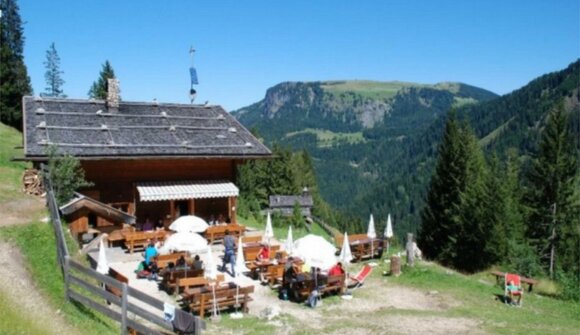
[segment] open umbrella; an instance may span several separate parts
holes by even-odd
[[[242,239],[243,238],[239,237],[238,244],[238,249],[236,259],[234,275],[234,281],[236,285],[236,301],[235,308],[240,308],[239,299],[239,288],[241,284],[241,277],[243,272],[251,271],[245,266],[245,261],[243,253]],[[237,310],[236,312],[231,314],[230,317],[234,319],[239,319],[243,317],[243,314]]]
[[[388,215],[387,224],[384,232],[384,236],[387,240],[387,255],[388,255],[390,243],[390,240],[393,236],[393,232],[392,228],[391,217],[389,213]]]
[[[200,235],[196,233],[188,232],[179,232],[171,235],[166,239],[163,245],[159,250],[159,254],[167,254],[173,251],[186,251],[192,253],[198,253],[202,251],[206,250],[208,245],[207,240]]]
[[[288,235],[286,240],[285,243],[285,249],[288,254],[289,255],[291,255],[293,253],[294,249],[294,244],[292,230],[292,226],[290,226],[288,231]]]
[[[191,215],[187,215],[185,216],[181,216],[170,225],[169,228],[170,229],[177,232],[188,232],[201,233],[208,229],[208,225],[205,220],[199,217]]]
[[[367,234],[368,238],[371,240],[371,259],[375,258],[374,257],[374,240],[377,236],[376,235],[374,220],[373,216],[374,215],[370,214],[370,218],[368,227]]]
[[[99,246],[99,250],[98,261],[96,271],[102,274],[107,275],[109,272],[109,267],[108,262],[106,256],[106,251],[104,246],[103,239],[101,238]]]
[[[329,242],[320,236],[310,234],[296,240],[294,244],[294,255],[299,257],[312,266],[321,268],[323,270],[327,270],[336,264],[336,255],[335,257],[336,248]]]

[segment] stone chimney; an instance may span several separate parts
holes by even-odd
[[[119,83],[117,79],[115,78],[108,78],[108,84],[107,99],[106,101],[109,112],[113,113],[118,111],[119,105],[119,95],[120,97],[119,90]]]

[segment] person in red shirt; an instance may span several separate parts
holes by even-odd
[[[259,261],[268,260],[270,259],[270,251],[268,247],[264,245],[260,250],[257,256],[257,260]]]
[[[342,264],[343,263],[339,262],[331,268],[328,273],[328,276],[340,275],[345,273],[344,268],[343,270]]]

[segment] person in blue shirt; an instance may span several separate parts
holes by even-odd
[[[232,271],[232,275],[235,276],[235,254],[236,242],[234,237],[230,235],[229,229],[228,231],[226,228],[225,232],[225,236],[223,241],[225,249],[224,257],[223,260],[222,271],[226,271],[226,264],[229,262],[231,265]]]
[[[154,245],[155,244],[151,241],[149,241],[149,243],[145,251],[144,258],[145,256],[145,263],[149,266],[152,260],[152,259],[158,256],[158,252]]]

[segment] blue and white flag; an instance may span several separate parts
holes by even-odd
[[[194,67],[190,67],[190,73],[191,81],[191,85],[198,85],[198,79],[196,69]]]

